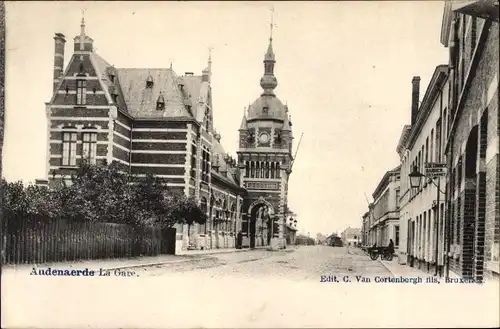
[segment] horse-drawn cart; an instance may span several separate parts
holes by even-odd
[[[387,247],[369,247],[365,249],[365,252],[369,255],[372,260],[377,260],[380,255],[382,260],[392,261],[393,257],[393,252]]]

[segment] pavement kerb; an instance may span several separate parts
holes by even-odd
[[[194,258],[187,259],[173,260],[160,262],[150,263],[144,263],[131,265],[127,265],[111,267],[102,268],[108,270],[113,270],[134,268],[143,267],[149,267],[162,265],[183,263],[194,262],[198,262],[203,260],[212,259],[214,255],[222,254],[226,254],[238,252],[246,252],[261,248],[250,249],[245,248],[243,249],[239,249],[227,251],[223,251],[200,253],[193,254],[185,253],[177,254],[176,256],[184,257],[183,256],[193,257]],[[199,255],[201,257],[195,257]]]
[[[149,267],[162,265],[171,264],[185,263],[192,262],[197,262],[213,258],[214,257],[199,257],[201,258],[184,259],[159,262],[151,263],[129,265],[110,267],[103,268],[103,269],[108,270],[115,270],[126,269],[142,267]]]
[[[379,259],[378,260],[386,269],[387,270],[392,274],[390,275],[396,276],[392,270],[391,270],[389,266],[388,266],[383,262]]]

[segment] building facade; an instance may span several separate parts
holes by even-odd
[[[274,91],[278,83],[274,74],[275,56],[272,45],[272,38],[270,38],[268,48],[264,58],[264,74],[260,81],[260,85],[263,90],[260,96],[248,107],[246,112],[243,116],[239,132],[240,139],[238,153],[238,162],[240,170],[240,180],[247,191],[243,206],[242,230],[243,236],[243,246],[268,246],[274,249],[284,248],[286,244],[286,215],[288,211],[288,183],[291,172],[292,159],[292,126],[288,107],[276,95]]]
[[[361,236],[362,237],[361,244],[363,246],[368,246],[369,244],[369,237],[368,239],[369,234],[370,220],[371,214],[369,210],[368,212],[364,213],[362,217]]]
[[[440,65],[436,67],[420,105],[419,100],[420,77],[414,77],[412,81],[412,94],[411,125],[404,126],[397,148],[401,161],[400,200],[400,246],[398,253],[400,263],[418,267],[429,271],[437,265],[442,273],[443,266],[444,238],[444,203],[445,177],[435,177],[423,178],[419,188],[415,190],[410,187],[409,174],[414,170],[426,175],[425,166],[430,163],[445,164],[444,149],[446,138],[446,124],[448,120],[448,100],[449,90],[447,65]],[[438,199],[438,185],[440,194]]]
[[[241,226],[241,211],[246,191],[241,188],[239,169],[236,161],[226,154],[220,143],[220,136],[214,131],[211,89],[211,59],[200,76],[189,72],[179,77],[172,68],[158,69],[115,68],[95,52],[92,38],[86,35],[85,24],[82,18],[80,34],[73,39],[73,51],[68,65],[64,69],[65,46],[66,40],[64,34],[56,33],[53,75],[53,96],[46,105],[47,127],[47,164],[48,184],[52,186],[63,180],[68,180],[83,158],[93,164],[119,163],[121,170],[139,177],[152,173],[163,179],[171,189],[197,198],[209,217],[207,224],[191,226],[189,233],[187,225],[177,225],[176,250],[233,247],[237,229]]]
[[[391,238],[394,242],[396,251],[399,245],[399,212],[400,166],[397,167],[386,172],[372,195],[374,200],[369,218],[368,237],[368,244],[371,246],[375,244],[378,246],[387,246]]]
[[[361,229],[348,227],[341,234],[341,238],[344,245],[348,246],[352,246],[356,247],[361,245],[362,238],[361,235]]]
[[[446,209],[449,220],[446,233],[447,269],[448,274],[481,281],[485,279],[499,278],[500,204],[499,116],[498,111],[499,96],[498,91],[499,55],[499,42],[498,1],[469,1],[461,3],[446,2],[444,11],[441,35],[441,43],[449,49],[450,97],[448,107],[450,111],[447,124],[448,138],[445,149],[448,166]]]

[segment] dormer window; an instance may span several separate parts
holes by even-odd
[[[269,109],[269,107],[268,106],[264,106],[263,109],[263,113],[268,113]]]
[[[165,103],[164,98],[162,94],[161,92],[157,100],[157,107],[156,105],[157,110],[161,111],[164,110],[165,106]]]
[[[79,72],[78,76],[85,76],[85,69],[82,61],[79,65]]]
[[[114,83],[115,77],[113,74],[110,74],[109,77],[111,82]]]
[[[77,80],[77,84],[76,103],[78,105],[85,105],[86,103],[86,80]]]
[[[146,88],[152,88],[153,86],[153,79],[151,75],[149,75],[146,81]]]

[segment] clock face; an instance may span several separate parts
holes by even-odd
[[[262,143],[268,143],[269,141],[269,135],[265,133],[261,134],[259,137],[259,141]]]

